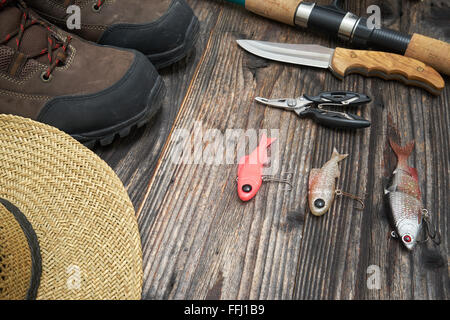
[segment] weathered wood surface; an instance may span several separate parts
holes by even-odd
[[[164,111],[153,124],[108,148],[96,150],[115,170],[127,187],[138,214],[144,253],[144,299],[441,299],[449,299],[449,273],[448,262],[450,143],[449,79],[445,77],[447,87],[440,97],[434,97],[420,89],[406,87],[398,83],[353,75],[340,82],[328,71],[280,64],[255,57],[238,48],[234,40],[243,38],[282,42],[312,43],[333,46],[346,44],[261,18],[234,5],[212,0],[188,0],[202,22],[201,37],[195,52],[187,60],[162,72],[169,90]],[[265,184],[254,200],[244,204],[238,199],[236,189],[236,165],[174,164],[171,158],[179,146],[180,129],[194,131],[196,121],[201,121],[203,129],[279,129],[280,172],[294,172],[294,189],[287,193],[280,184]],[[423,199],[442,235],[442,243],[437,250],[431,244],[421,245],[412,253],[406,251],[398,241],[390,238],[389,214],[383,199],[383,190],[396,164],[396,159],[387,142],[389,135],[403,143],[414,139],[417,145],[409,163],[418,169]],[[254,96],[285,97],[336,89],[364,92],[374,99],[373,103],[356,111],[373,122],[371,129],[357,132],[347,132],[325,129],[308,120],[300,120],[295,114],[261,107],[253,101]],[[384,25],[409,33],[416,32],[450,41],[450,1],[383,1],[346,1],[346,8],[362,15],[370,4],[379,4],[382,9]],[[327,216],[317,218],[308,213],[306,198],[308,174],[311,168],[320,167],[329,159],[333,147],[351,156],[341,163],[341,178],[338,185],[348,192],[365,196],[365,211],[354,210],[355,203],[348,199],[338,199]],[[381,269],[381,290],[367,289],[367,268],[373,264]]]

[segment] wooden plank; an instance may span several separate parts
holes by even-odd
[[[116,170],[128,187],[138,211],[144,252],[144,298],[156,299],[449,299],[448,240],[448,218],[450,158],[449,114],[450,88],[446,88],[440,97],[435,98],[420,89],[409,88],[397,83],[351,75],[341,82],[325,71],[276,63],[255,57],[238,48],[234,40],[244,38],[281,42],[314,43],[330,46],[345,44],[261,18],[236,6],[216,1],[191,1],[202,22],[202,35],[193,64],[198,63],[198,69],[189,64],[175,76],[165,74],[174,95],[168,98],[175,106],[160,126],[161,135],[154,147],[150,138],[157,132],[147,129],[130,138],[135,144],[127,147],[127,140],[100,152]],[[199,122],[204,130],[217,129],[224,134],[227,129],[277,129],[281,172],[294,172],[294,189],[287,193],[280,184],[265,184],[255,199],[243,204],[237,197],[235,178],[238,165],[176,164],[172,160],[179,150],[184,132],[198,133]],[[389,135],[404,142],[416,139],[416,149],[409,163],[418,169],[424,201],[444,238],[438,252],[430,244],[418,246],[413,253],[406,252],[398,242],[390,238],[389,214],[383,199],[383,191],[396,164],[396,159],[387,142]],[[349,90],[367,93],[375,100],[372,104],[354,111],[373,122],[372,129],[355,132],[349,132],[326,129],[290,113],[262,107],[253,101],[254,96],[275,97],[295,96],[305,93],[315,94],[325,90]],[[326,216],[318,218],[308,213],[306,198],[308,174],[311,168],[322,166],[330,157],[333,147],[351,156],[341,163],[342,174],[338,185],[348,192],[365,196],[366,209],[362,212],[354,209],[355,202],[339,198]],[[450,40],[447,25],[434,22],[445,12],[450,13],[448,6],[441,2],[433,4],[408,1],[376,1],[387,14],[387,25],[405,32],[417,32]],[[367,268],[373,264],[381,269],[381,290],[367,289]],[[362,15],[373,1],[351,1],[347,8]],[[173,128],[171,124],[182,100]],[[162,148],[158,161],[153,160]]]
[[[395,83],[352,76],[342,83],[325,73],[265,62],[244,53],[232,44],[237,37],[293,42],[313,42],[309,35],[294,32],[289,28],[263,20],[225,5],[214,29],[198,74],[180,112],[175,128],[193,131],[195,121],[202,120],[203,127],[223,130],[230,128],[280,128],[284,171],[294,171],[298,178],[293,193],[283,194],[279,185],[265,186],[253,203],[243,204],[237,199],[234,181],[236,166],[174,165],[169,159],[176,148],[178,135],[174,133],[161,161],[142,212],[150,212],[154,223],[146,239],[145,274],[148,279],[145,288],[147,298],[297,298],[446,298],[448,293],[447,261],[439,268],[425,268],[423,263],[424,249],[420,248],[412,255],[388,238],[390,229],[382,197],[385,180],[380,178],[389,176],[395,165],[395,160],[386,143],[386,133],[397,130],[402,138],[414,137],[418,142],[417,151],[426,155],[426,163],[415,163],[420,172],[426,172],[436,154],[424,145],[437,146],[436,138],[448,143],[448,131],[441,129],[431,134],[424,125],[431,123],[428,117],[441,115],[439,128],[448,127],[449,119],[441,99],[448,99],[448,88],[441,98],[433,99],[418,89],[409,89]],[[276,110],[263,110],[251,101],[254,96],[286,96],[315,91],[319,88],[372,91],[377,101],[362,113],[374,122],[372,130],[355,134],[328,130]],[[367,209],[361,214],[352,209],[353,203],[345,200],[337,201],[332,211],[320,220],[306,213],[306,185],[308,168],[321,166],[328,158],[333,146],[340,146],[341,152],[350,152],[351,156],[342,166],[343,177],[358,177],[340,181],[344,189],[354,193],[367,193]],[[379,265],[383,272],[382,291],[369,291],[366,287],[366,269],[371,264]],[[426,202],[436,209],[436,195],[427,183]],[[441,165],[433,168],[445,177],[447,159],[444,155]],[[439,215],[441,232],[447,232],[446,215]],[[448,178],[438,186],[448,191]],[[439,179],[428,170],[431,180]],[[149,218],[140,216],[142,225]],[[416,269],[420,271],[419,276],[414,277]],[[447,195],[440,193],[445,202]],[[405,97],[410,107],[404,105]]]
[[[281,215],[286,216],[287,208],[280,208],[280,204],[274,199],[266,200],[263,194],[278,186],[268,186],[256,201],[244,207],[237,198],[235,181],[236,165],[221,166],[193,165],[173,165],[169,159],[176,146],[177,137],[175,131],[164,154],[150,193],[142,212],[150,211],[156,219],[145,243],[149,255],[144,256],[146,277],[152,279],[144,288],[148,298],[169,298],[206,297],[215,283],[223,283],[221,289],[215,288],[222,298],[258,296],[262,283],[269,281],[282,281],[289,277],[275,275],[271,278],[266,278],[263,266],[266,262],[266,255],[274,256],[278,245],[284,246],[283,238],[293,243],[286,248],[296,248],[299,244],[301,227],[288,227],[286,221],[281,228],[289,231],[284,235],[278,232],[278,225]],[[206,49],[206,57],[193,84],[191,92],[181,110],[174,128],[193,130],[195,120],[201,119],[204,127],[222,130],[229,128],[260,128],[264,119],[268,128],[280,128],[280,119],[289,119],[293,128],[297,120],[290,115],[277,113],[278,117],[263,119],[264,109],[256,109],[254,103],[249,103],[254,95],[254,86],[259,75],[258,64],[236,47],[233,40],[255,30],[246,30],[245,21],[241,21],[242,13],[233,6],[225,6]],[[296,265],[295,260],[285,272],[290,274],[289,278],[295,277]],[[270,71],[274,80],[282,65],[274,66]],[[267,264],[267,270],[277,272],[276,264]],[[275,245],[265,246],[276,238],[280,238]],[[271,25],[260,24],[268,33]],[[292,143],[298,145],[302,140],[294,140],[291,136]],[[267,113],[277,114],[275,110],[266,110]],[[296,86],[296,81],[290,81],[292,87]],[[249,114],[248,120],[241,114]],[[302,132],[309,137],[309,131]],[[285,257],[293,254],[287,251]],[[148,224],[142,219],[141,224]],[[254,277],[259,278],[254,284]]]
[[[136,210],[140,208],[144,200],[160,154],[166,142],[179,109],[195,73],[198,65],[203,56],[203,50],[210,36],[210,29],[214,25],[219,13],[220,5],[206,7],[196,1],[190,1],[190,5],[195,11],[202,23],[199,39],[194,49],[187,58],[171,66],[159,71],[166,85],[167,91],[162,110],[151,123],[144,127],[131,133],[132,134],[124,139],[116,140],[113,144],[107,147],[97,147],[95,152],[113,168],[125,184]]]
[[[343,203],[339,201],[330,215],[321,221],[306,220],[303,240],[300,255],[299,277],[294,297],[302,299],[316,299],[321,298],[340,299],[443,299],[448,297],[448,281],[447,240],[442,243],[439,254],[428,246],[421,246],[412,254],[403,249],[398,243],[389,237],[390,225],[388,220],[389,212],[383,200],[383,189],[396,164],[396,160],[387,143],[388,136],[398,137],[404,143],[415,138],[417,144],[415,154],[422,157],[410,160],[421,174],[421,183],[424,194],[424,201],[439,221],[441,234],[448,234],[448,209],[439,206],[448,199],[448,153],[441,154],[432,151],[440,146],[449,146],[449,134],[447,129],[441,130],[436,128],[448,128],[448,87],[440,98],[433,98],[419,90],[408,89],[391,82],[382,82],[378,80],[363,80],[366,84],[355,78],[354,90],[366,89],[375,99],[371,114],[373,125],[368,136],[364,137],[359,146],[350,140],[343,143],[361,162],[347,159],[342,170],[343,177],[356,177],[345,182],[343,188],[351,190],[353,185],[360,186],[360,192],[366,193],[366,208],[363,213],[359,214]],[[419,23],[413,6],[408,4],[400,9],[404,12],[412,13],[413,19],[404,15],[401,20],[392,18],[399,7],[398,3],[387,9],[388,4],[384,1],[383,12],[392,12],[390,25],[398,26],[405,32],[429,32],[435,29]],[[366,281],[368,276],[367,267],[374,265],[381,267],[381,290],[367,290]],[[328,133],[320,134],[319,140],[327,141],[333,138]],[[362,2],[360,9],[369,4]],[[416,29],[416,25],[421,25],[423,30]],[[412,26],[405,29],[404,24]],[[438,115],[440,123],[436,123]],[[325,161],[321,159],[317,165]]]

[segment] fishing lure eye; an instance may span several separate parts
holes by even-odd
[[[410,243],[412,240],[411,236],[407,235],[406,234],[403,238],[403,241],[406,243]]]
[[[252,186],[247,184],[242,187],[242,191],[246,193],[250,193],[252,190]]]
[[[325,207],[325,201],[322,199],[318,199],[314,201],[314,205],[315,207],[320,209]]]

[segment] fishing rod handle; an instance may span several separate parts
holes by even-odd
[[[368,20],[345,11],[335,5],[321,6],[309,2],[301,1],[298,6],[295,15],[294,22],[296,26],[318,30],[327,34],[339,37],[365,49],[369,48],[403,55],[423,62],[441,72],[450,76],[450,44],[439,40],[415,34],[413,36],[405,35],[399,32],[385,28],[376,28],[368,24]]]
[[[323,6],[310,2],[295,0],[226,0],[244,6],[248,10],[265,17],[290,25],[313,29],[323,32],[332,36],[337,36],[352,43],[361,48],[365,49],[372,48],[376,50],[400,54],[423,62],[444,74],[450,75],[450,44],[442,41],[417,34],[411,36],[392,30],[384,28],[379,29],[368,26],[367,19],[359,17],[338,7],[336,0],[333,5]]]
[[[408,57],[414,58],[427,64],[433,67],[437,70],[447,75],[450,75],[450,44],[442,41],[431,38],[418,34],[413,34],[412,38],[404,55]]]
[[[297,0],[272,0],[268,1],[264,0],[227,0],[243,5],[248,10],[258,15],[274,20],[290,25],[295,26],[294,18],[298,8],[301,1]]]

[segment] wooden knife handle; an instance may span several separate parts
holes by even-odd
[[[374,76],[382,78],[386,80],[398,80],[408,85],[421,87],[433,94],[439,95],[446,84],[440,74],[432,68],[417,60],[400,55],[389,53],[374,51],[355,50],[339,48],[336,48],[331,64],[332,71],[339,77],[343,78],[346,74],[357,73],[367,76]]]
[[[450,75],[450,44],[442,41],[431,38],[418,34],[414,34],[411,40],[405,53],[405,56],[419,60],[425,63],[439,71],[447,75]]]

